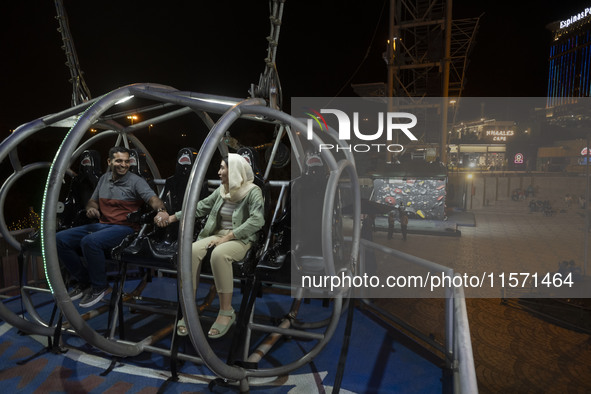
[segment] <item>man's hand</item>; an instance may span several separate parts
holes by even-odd
[[[171,217],[167,212],[163,211],[162,212],[158,212],[158,213],[154,218],[154,224],[159,227],[166,227],[171,221]]]
[[[89,219],[90,218],[100,219],[100,213],[98,209],[94,208],[91,207],[86,210],[86,215]]]

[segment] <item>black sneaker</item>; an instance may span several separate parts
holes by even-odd
[[[76,300],[82,297],[83,297],[84,293],[89,289],[89,285],[77,284],[69,291],[68,295],[70,296],[70,297],[72,301]]]
[[[85,293],[82,299],[79,304],[79,306],[85,308],[90,307],[101,301],[104,296],[111,293],[112,289],[111,286],[103,289],[98,289],[93,288],[89,291]]]

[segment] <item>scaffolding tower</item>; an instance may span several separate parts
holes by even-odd
[[[391,35],[384,59],[393,72],[392,97],[410,97],[416,102],[423,97],[442,97],[444,89],[444,63],[449,59],[450,70],[449,74],[448,93],[449,97],[460,97],[464,86],[464,77],[468,62],[468,55],[474,44],[474,39],[479,23],[479,17],[455,20],[446,18],[446,5],[451,6],[451,1],[439,0],[391,0]],[[388,83],[353,84],[356,93],[368,97],[385,97],[388,92]],[[446,28],[451,25],[449,48],[449,57],[446,57]]]
[[[66,64],[70,72],[70,81],[73,89],[71,102],[73,106],[80,104],[89,100],[92,98],[90,91],[84,79],[83,72],[81,69],[74,44],[73,38],[70,31],[68,18],[63,4],[63,0],[55,0],[56,14],[56,18],[59,24],[58,31],[61,35],[63,43],[62,49],[64,50],[67,59]]]
[[[390,0],[390,27],[388,45],[384,56],[388,69],[388,82],[351,85],[355,92],[362,97],[403,97],[419,108],[425,97],[461,97],[465,82],[465,73],[468,63],[468,56],[474,44],[480,17],[455,20],[451,17],[452,0]],[[422,142],[431,143],[437,142],[441,144],[441,159],[445,163],[446,139],[446,127],[442,126],[439,132],[423,136]],[[446,125],[449,117],[454,118],[456,106],[452,106],[452,111],[448,115],[447,99],[441,103],[445,108],[437,108],[438,112],[443,115],[442,125]]]

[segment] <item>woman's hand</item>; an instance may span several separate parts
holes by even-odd
[[[171,221],[171,216],[169,216],[167,212],[163,211],[162,212],[158,212],[158,213],[154,218],[154,224],[159,227],[166,227]]]
[[[211,241],[210,242],[207,247],[210,248],[217,246],[221,244],[235,239],[233,232],[230,232],[224,236],[217,238],[216,238]]]

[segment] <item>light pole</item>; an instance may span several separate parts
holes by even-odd
[[[589,231],[590,221],[589,212],[590,184],[590,180],[589,178],[590,174],[589,161],[591,157],[590,152],[589,145],[590,139],[589,132],[587,132],[586,139],[585,173],[586,182],[585,193],[585,224],[583,232],[584,234],[584,253],[583,272],[583,276],[586,276],[587,272],[588,251],[589,245]]]
[[[469,172],[464,179],[464,186],[463,201],[463,205],[464,211],[466,211],[468,206],[468,181],[470,181],[470,195],[471,197],[472,193],[472,182],[473,174]],[[470,209],[472,206],[472,198],[470,197]]]

